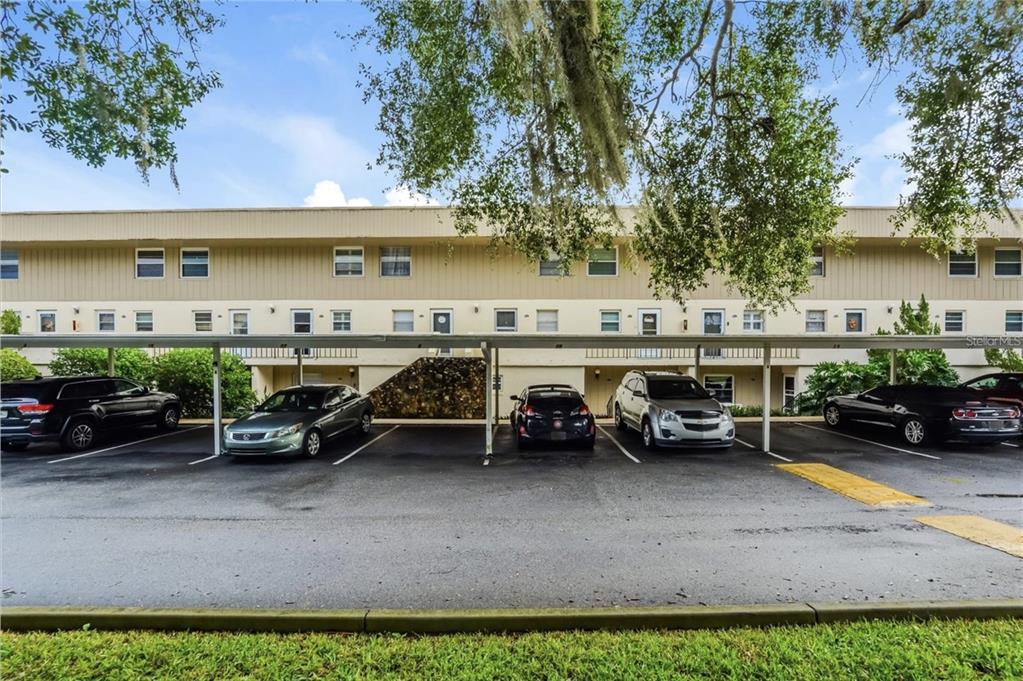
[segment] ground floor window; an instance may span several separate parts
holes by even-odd
[[[153,312],[149,311],[135,311],[135,326],[136,332],[152,332],[154,329],[154,319]]]
[[[212,332],[213,328],[213,320],[211,311],[193,311],[194,323],[194,329],[196,333]]]
[[[794,406],[794,402],[796,397],[796,377],[793,375],[783,375],[783,407],[786,409],[790,409]]]
[[[312,334],[312,310],[297,310],[292,310],[292,331],[296,334]]]
[[[600,312],[600,329],[602,333],[620,333],[621,329],[621,313],[617,310],[604,310]]]
[[[352,314],[350,310],[334,310],[332,313],[332,327],[334,332],[343,332],[347,333],[352,331]]]
[[[500,332],[515,332],[517,329],[517,310],[513,309],[499,309],[495,311],[495,331]]]
[[[956,333],[963,332],[965,325],[965,313],[962,311],[946,311],[944,319],[944,332]]]
[[[734,380],[732,375],[706,375],[703,380],[704,386],[707,390],[715,390],[715,399],[723,403],[730,404],[734,402]]]
[[[864,332],[865,324],[865,310],[845,310],[845,331],[848,333],[860,333]]]
[[[395,332],[405,332],[410,333],[414,331],[414,316],[412,310],[392,310],[393,315],[392,330]]]
[[[826,331],[826,310],[807,310],[805,318],[805,331],[808,333],[822,333]]]
[[[1017,311],[1007,311],[1005,315],[1005,331],[1008,333],[1016,333],[1023,332],[1023,311]]]
[[[538,310],[536,320],[537,332],[542,333],[550,333],[558,331],[558,310]]]
[[[246,310],[235,310],[231,312],[231,333],[235,335],[248,335],[249,331],[249,312]]]
[[[39,331],[42,333],[52,333],[56,332],[56,323],[57,313],[54,311],[38,311],[39,327]]]
[[[116,324],[115,319],[115,313],[112,311],[97,311],[97,330],[101,332],[111,332],[115,331]]]

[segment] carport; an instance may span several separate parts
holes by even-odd
[[[770,412],[772,347],[826,350],[867,349],[890,351],[890,378],[894,382],[896,350],[925,349],[979,349],[1002,346],[1005,339],[993,336],[810,335],[705,335],[701,334],[633,336],[539,334],[497,334],[467,335],[440,334],[346,335],[327,334],[297,335],[148,335],[99,334],[0,335],[0,346],[8,348],[72,348],[89,347],[108,348],[108,373],[113,371],[114,349],[124,347],[151,348],[211,348],[213,353],[213,384],[214,456],[220,456],[222,423],[220,373],[221,350],[245,348],[273,348],[296,349],[296,362],[301,364],[302,348],[406,349],[480,349],[486,368],[486,419],[484,455],[489,458],[493,452],[493,440],[501,349],[567,349],[612,348],[645,349],[694,348],[698,370],[701,347],[726,348],[760,348],[762,357],[763,386],[762,451],[770,452],[771,417]]]

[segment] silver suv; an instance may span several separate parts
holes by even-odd
[[[612,399],[612,410],[617,428],[622,432],[632,427],[642,434],[644,447],[654,449],[660,446],[683,447],[730,448],[734,442],[735,426],[729,410],[714,398],[714,392],[706,390],[692,377],[672,372],[628,371]]]

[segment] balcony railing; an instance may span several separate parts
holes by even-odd
[[[586,359],[643,359],[648,360],[671,359],[695,359],[696,348],[690,347],[682,348],[588,348],[585,352]],[[763,355],[763,349],[758,347],[744,348],[723,348],[701,347],[701,360],[710,360],[761,359]],[[799,359],[799,348],[772,348],[771,359]]]
[[[259,347],[257,348],[225,348],[223,352],[228,352],[244,359],[295,359],[298,352],[302,352],[302,359],[353,359],[358,357],[358,348],[287,348]],[[151,352],[155,358],[168,352],[169,348],[153,348]]]

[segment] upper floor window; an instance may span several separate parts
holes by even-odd
[[[332,328],[334,332],[343,332],[347,333],[352,331],[352,314],[351,310],[334,310],[332,313]]]
[[[181,278],[208,278],[209,274],[209,248],[183,248],[181,251]]]
[[[410,333],[414,331],[414,314],[413,310],[392,310],[393,317],[392,324],[392,328],[394,332],[403,333],[407,332]]]
[[[1017,310],[1013,311],[1006,311],[1005,316],[1005,333],[1018,333],[1023,332],[1023,311]]]
[[[1016,248],[996,248],[994,255],[994,275],[997,277],[1020,277],[1023,273],[1023,250]]]
[[[56,311],[38,311],[39,329],[40,333],[56,333],[56,325],[57,315]]]
[[[537,332],[558,332],[558,310],[538,310],[536,320]]]
[[[136,332],[152,332],[154,329],[154,316],[152,311],[135,311],[135,328]]]
[[[19,279],[19,251],[10,249],[0,250],[0,279]]]
[[[231,333],[235,335],[249,335],[249,310],[233,310],[230,312],[231,324]]]
[[[334,249],[334,277],[357,276],[362,276],[364,273],[364,249],[361,247],[339,247]]]
[[[499,309],[495,311],[495,331],[500,332],[513,332],[517,331],[517,309]]]
[[[136,278],[163,278],[164,274],[165,260],[164,249],[161,248],[157,249],[136,249]]]
[[[618,273],[617,248],[600,248],[591,251],[587,265],[587,274],[590,276],[616,276]]]
[[[812,251],[810,276],[819,277],[825,276],[825,254],[823,246],[815,246]]]
[[[114,332],[116,329],[116,316],[114,311],[102,310],[97,312],[97,331],[102,332]]]
[[[409,277],[411,273],[411,247],[381,247],[380,252],[380,277]]]
[[[747,310],[743,314],[743,332],[763,332],[764,326],[763,312]]]
[[[845,310],[845,331],[849,333],[862,333],[865,328],[865,310]]]
[[[541,260],[539,264],[539,276],[561,276],[563,273],[561,259],[554,253],[549,251],[545,259]]]
[[[204,311],[193,311],[194,330],[198,333],[205,332],[212,332],[213,328],[213,322],[212,311],[206,310]]]
[[[948,276],[953,277],[973,277],[977,276],[977,259],[976,250],[972,253],[956,252],[950,252],[948,255]]]
[[[807,310],[805,314],[805,331],[808,333],[822,333],[826,331],[826,310]]]
[[[946,311],[944,317],[944,332],[955,333],[963,332],[965,327],[965,315],[964,311]]]
[[[292,311],[292,332],[296,334],[312,334],[312,311],[307,309],[297,309]]]
[[[600,331],[603,333],[621,333],[621,312],[618,310],[602,310],[600,313]]]

